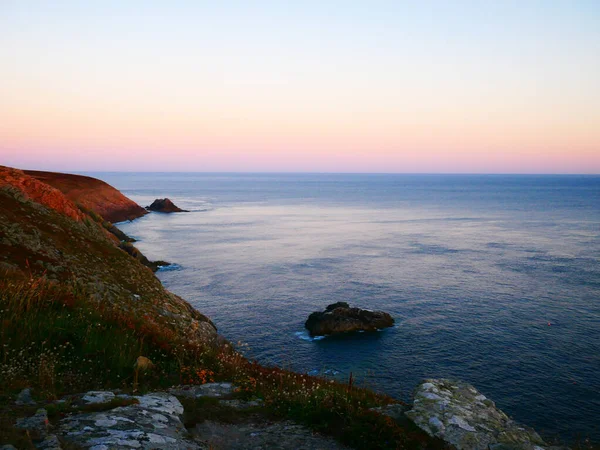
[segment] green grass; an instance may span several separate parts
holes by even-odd
[[[264,367],[247,359],[227,345],[217,348],[189,346],[170,329],[148,321],[147,317],[138,317],[107,307],[109,303],[93,300],[85,289],[75,283],[69,284],[51,282],[43,278],[18,278],[0,280],[0,309],[2,313],[2,329],[0,333],[0,397],[13,400],[15,395],[23,387],[33,387],[38,400],[48,401],[72,393],[95,389],[122,389],[131,393],[134,388],[134,363],[140,354],[149,358],[156,364],[152,370],[140,376],[138,391],[164,388],[178,383],[199,384],[215,380],[231,380],[239,387],[238,398],[258,397],[264,400],[264,406],[257,409],[271,417],[294,419],[318,431],[331,434],[348,444],[369,442],[370,448],[395,448],[400,444],[407,448],[438,448],[442,446],[417,430],[402,428],[387,418],[369,411],[370,407],[389,404],[392,399],[355,386],[275,368]],[[242,412],[214,404],[209,400],[195,401],[183,400],[187,408],[186,421],[190,423],[209,419],[229,421],[244,417],[252,411]],[[49,414],[56,416],[69,411],[69,405],[50,406]],[[17,432],[9,441],[18,442],[22,434]]]

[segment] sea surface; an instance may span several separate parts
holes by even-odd
[[[470,382],[514,418],[536,428],[545,438],[572,441],[589,437],[600,442],[600,176],[414,175],[302,174],[93,173],[144,206],[156,198],[168,197],[191,213],[169,215],[154,213],[120,227],[139,241],[136,245],[149,257],[177,264],[157,273],[164,284],[213,319],[220,332],[231,341],[246,343],[249,355],[264,364],[273,364],[347,380],[351,372],[367,386],[408,401],[416,384],[425,377],[452,377]],[[387,311],[396,319],[396,327],[382,331],[311,340],[302,326],[309,314],[339,300],[356,306]]]

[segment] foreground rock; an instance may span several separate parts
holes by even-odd
[[[174,387],[169,389],[169,393],[176,396],[196,399],[201,398],[215,398],[231,396],[235,391],[235,387],[232,383],[226,382],[222,382],[218,383],[208,383],[201,385],[186,385]]]
[[[305,427],[290,421],[274,422],[252,422],[233,424],[229,424],[210,421],[205,421],[191,430],[195,440],[207,449],[232,450],[276,449],[281,450],[341,450],[348,449],[331,438],[317,434]]]
[[[156,212],[168,213],[183,212],[189,212],[189,211],[181,209],[174,204],[170,199],[166,198],[162,199],[157,199],[149,206],[145,209]]]
[[[142,396],[135,397],[139,403],[106,411],[80,414],[68,417],[62,420],[59,427],[60,434],[63,440],[79,447],[97,450],[120,449],[154,449],[158,448],[181,449],[197,449],[201,447],[188,439],[188,434],[180,418],[184,411],[183,407],[177,398],[165,393],[153,393]],[[93,392],[89,395],[93,403],[100,403],[99,399],[106,400],[112,398],[110,393]]]
[[[324,312],[313,312],[305,323],[305,326],[309,331],[312,336],[327,335],[356,331],[373,331],[384,328],[393,326],[394,320],[389,314],[381,311],[373,311],[350,307],[348,303],[344,302],[338,302],[328,306]]]
[[[459,450],[532,450],[546,445],[539,435],[532,429],[517,423],[496,407],[494,403],[483,395],[472,386],[466,383],[444,379],[427,379],[415,389],[413,408],[405,413],[414,423],[430,435],[437,437],[453,445]]]
[[[131,396],[108,391],[93,391],[69,396],[68,401],[71,407],[79,411],[62,419],[56,426],[49,426],[46,409],[39,409],[34,416],[17,420],[16,427],[27,430],[36,448],[50,450],[77,448],[96,450],[123,449],[191,449],[214,450],[254,449],[309,450],[345,450],[346,447],[336,442],[333,438],[321,435],[292,421],[271,420],[262,414],[263,403],[259,400],[225,399],[236,393],[236,385],[226,382],[195,386],[177,386],[170,391],[187,398],[199,399],[204,398],[219,399],[217,405],[210,401],[202,406],[206,415],[211,416],[210,408],[230,409],[229,419],[225,423],[214,420],[204,420],[189,424],[190,428],[186,429],[182,421],[184,407],[178,398],[169,393],[158,392],[137,396]],[[94,412],[82,412],[88,409]]]

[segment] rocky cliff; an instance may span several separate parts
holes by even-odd
[[[25,174],[60,191],[71,201],[99,214],[106,220],[112,222],[119,222],[138,218],[146,214],[146,210],[125,196],[115,188],[100,180],[86,176],[51,172],[35,171],[27,170]]]

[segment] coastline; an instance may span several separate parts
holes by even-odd
[[[210,320],[186,301],[166,290],[158,278],[120,248],[114,234],[103,225],[103,219],[83,212],[84,216],[67,216],[76,205],[64,199],[55,191],[50,191],[52,202],[43,197],[47,208],[40,209],[26,196],[20,198],[14,190],[17,183],[1,193],[10,209],[5,223],[18,220],[34,229],[45,243],[42,248],[15,231],[1,230],[8,238],[12,256],[16,247],[31,255],[45,255],[47,248],[55,246],[58,253],[69,257],[69,264],[42,261],[39,268],[33,267],[37,276],[53,282],[39,281],[44,290],[54,285],[70,286],[59,269],[66,267],[85,279],[96,280],[82,292],[72,291],[68,296],[77,296],[74,305],[96,315],[97,301],[108,301],[118,309],[118,315],[107,317],[100,309],[99,324],[115,321],[117,328],[127,324],[135,329],[136,336],[123,335],[124,339],[133,339],[141,347],[132,349],[119,368],[128,380],[126,386],[131,390],[131,361],[147,355],[171,383],[178,375],[180,382],[202,385],[214,377],[226,382],[233,382],[243,390],[261,400],[283,418],[293,412],[292,417],[312,427],[323,425],[322,414],[328,414],[326,430],[349,444],[376,430],[424,444],[428,448],[437,448],[441,443],[433,438],[444,439],[450,430],[453,438],[458,432],[472,440],[475,432],[490,426],[486,421],[480,429],[472,416],[460,416],[458,412],[448,419],[436,416],[433,410],[422,410],[415,414],[420,418],[427,417],[420,432],[406,420],[408,408],[400,402],[353,385],[351,376],[348,383],[341,383],[275,368],[264,367],[245,359],[231,348]],[[444,392],[471,389],[461,385],[445,380],[429,380],[421,384],[424,398],[435,410],[438,401],[458,404],[457,411],[464,410],[464,403],[474,403],[463,395],[455,397]],[[501,430],[519,426],[484,400],[478,400],[490,416],[503,418],[493,426]],[[176,360],[182,355],[164,359],[156,350],[177,352],[173,339],[184,346],[189,353],[184,364]],[[546,445],[528,430],[512,443],[530,449],[534,445]],[[320,398],[321,392],[340,405],[326,411],[315,409],[314,399]],[[339,431],[335,417],[340,414],[349,421]],[[495,436],[482,438],[477,442],[498,442],[499,430]],[[144,380],[148,385],[143,389],[157,388],[149,374]],[[177,372],[167,372],[168,364],[178,363]],[[20,257],[24,268],[30,268],[29,258]],[[201,363],[191,374],[187,364]],[[9,264],[18,280],[14,258]],[[118,329],[112,326],[106,329],[113,337]],[[137,368],[133,390],[139,389]],[[115,267],[107,268],[109,253]],[[35,228],[49,221],[51,228]],[[106,271],[106,278],[99,281],[97,275]],[[8,293],[15,284],[5,284]],[[52,327],[51,319],[46,315],[47,326]],[[80,325],[84,325],[90,320],[83,317]],[[61,209],[54,211],[52,206],[61,204]],[[135,315],[139,322],[129,324]],[[432,421],[437,424],[435,429],[428,425]],[[395,404],[393,413],[386,409]],[[307,381],[311,388],[305,392]],[[73,237],[65,242],[64,236]],[[109,359],[104,364],[114,364]],[[33,223],[29,217],[37,217]]]

